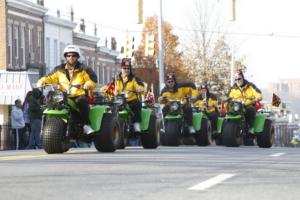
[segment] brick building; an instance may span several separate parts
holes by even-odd
[[[0,0],[0,43],[3,44],[0,48],[0,87],[1,91],[0,96],[0,124],[7,124],[9,120],[9,105],[12,105],[17,98],[23,99],[27,92],[32,89],[31,84],[37,80],[44,69],[44,16],[47,11],[42,5],[38,5],[26,0]]]

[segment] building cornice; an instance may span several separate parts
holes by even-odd
[[[34,3],[27,0],[6,0],[8,6],[10,7],[28,11],[39,16],[44,16],[48,9],[40,5]]]
[[[76,32],[73,32],[73,37],[76,38],[82,39],[87,41],[90,42],[95,43],[99,43],[97,42],[101,39],[100,38],[93,36],[91,36],[84,34]]]
[[[74,22],[73,22],[63,19],[49,15],[46,15],[45,18],[45,23],[47,23],[63,27],[70,29],[72,29],[73,30],[76,26],[77,24]]]
[[[117,51],[109,49],[106,47],[102,46],[100,47],[96,47],[98,48],[98,52],[99,52],[103,54],[107,54],[114,57],[117,57],[120,53]]]

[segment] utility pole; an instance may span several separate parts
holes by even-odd
[[[138,0],[138,24],[142,24],[143,22],[143,0]]]
[[[236,0],[231,0],[231,17],[230,21],[236,21]]]
[[[159,92],[162,90],[164,82],[164,57],[163,40],[163,32],[162,34],[163,28],[163,24],[162,7],[162,0],[159,0],[160,6],[159,4],[160,8],[158,20],[158,33],[159,51],[159,87],[160,91]]]
[[[234,45],[235,44],[231,45],[232,51],[231,60],[230,77],[230,83],[232,87],[234,83],[234,74],[235,60],[234,56],[235,52],[235,48]],[[236,22],[236,0],[231,0],[231,17],[230,21],[234,22],[235,20]]]

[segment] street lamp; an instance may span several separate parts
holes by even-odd
[[[159,87],[160,91],[162,90],[164,81],[164,57],[163,40],[163,33],[162,35],[163,28],[163,24],[162,7],[162,0],[158,0],[160,1],[159,9],[160,8],[158,20],[158,33],[159,51]]]

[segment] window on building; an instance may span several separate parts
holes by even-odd
[[[22,69],[25,69],[26,65],[25,67],[26,64],[25,53],[25,44],[26,40],[25,42],[26,34],[25,36],[26,30],[24,25],[22,28],[21,26],[21,41],[20,56],[20,64]]]
[[[86,60],[86,64],[85,62],[86,66],[89,66],[90,62],[89,64],[89,57],[87,55]]]
[[[93,56],[92,61],[92,66],[91,66],[94,72],[95,70],[95,58]]]
[[[46,67],[49,68],[50,66],[50,38],[48,37],[46,38],[46,42],[45,47],[46,45],[45,53],[46,63]]]
[[[98,78],[99,76],[98,80],[98,84],[100,84],[100,67],[98,66],[96,68],[97,72],[96,73]]]
[[[13,50],[12,52],[13,36],[13,31],[11,23],[9,26],[8,24],[8,69],[12,69],[12,56]]]
[[[105,68],[106,67],[102,66],[102,84],[105,84],[106,80],[105,79]]]
[[[14,50],[14,56],[15,64],[14,69],[20,69],[19,66],[19,26],[14,26],[14,48],[13,46]]]
[[[34,46],[33,40],[34,36],[33,35],[33,29],[29,29],[29,53],[30,63],[34,63],[34,48],[33,44]]]
[[[107,68],[106,71],[107,69],[106,83],[110,82],[111,76],[110,72],[110,68],[108,66]]]
[[[38,31],[38,47],[37,45],[38,51],[38,62],[41,63],[42,63],[42,31]]]
[[[59,50],[60,55],[59,53],[60,58],[60,62],[61,64],[64,63],[65,59],[63,54],[65,46],[66,45],[62,42],[60,42],[60,52]]]
[[[55,66],[58,65],[58,42],[55,38],[54,43],[53,51],[54,53],[54,64]]]

